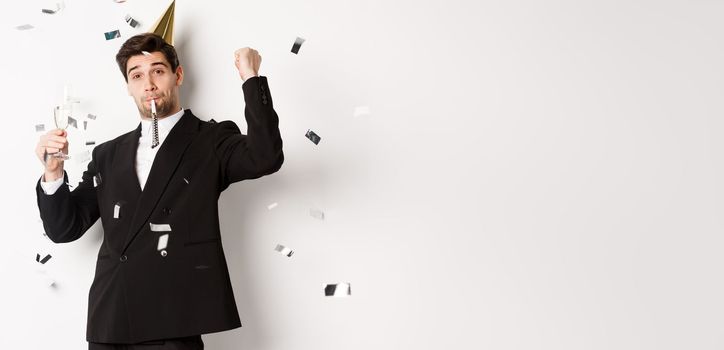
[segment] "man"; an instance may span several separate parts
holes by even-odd
[[[38,204],[47,236],[55,243],[71,242],[79,238],[100,218],[105,236],[98,254],[94,280],[90,288],[88,305],[87,340],[91,349],[204,349],[200,334],[224,331],[241,326],[220,238],[218,214],[218,197],[231,183],[275,173],[283,163],[282,141],[266,78],[257,75],[262,57],[250,47],[237,50],[235,63],[241,78],[248,132],[243,136],[234,122],[204,122],[180,107],[179,91],[184,75],[174,48],[156,34],[135,35],[123,44],[116,58],[141,117],[140,125],[134,130],[95,147],[81,183],[71,193],[62,161],[49,155],[61,150],[67,153],[68,144],[66,131],[55,129],[40,137],[35,153],[46,168],[36,187]],[[156,103],[157,127],[152,120],[152,103]]]

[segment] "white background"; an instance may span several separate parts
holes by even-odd
[[[234,120],[244,129],[242,83],[233,64],[233,51],[246,45],[258,49],[263,57],[261,74],[267,76],[284,140],[285,163],[278,174],[232,185],[220,198],[223,239],[243,328],[204,336],[207,349],[721,349],[724,345],[722,180],[723,1],[458,1],[177,1],[175,42],[186,74],[181,103],[203,119]],[[52,107],[62,99],[63,85],[71,83],[79,100],[77,115],[96,114],[87,131],[71,130],[71,155],[86,150],[85,140],[107,141],[136,127],[139,117],[113,57],[125,38],[146,30],[163,12],[169,1],[65,0],[66,8],[54,16],[40,12],[54,2],[10,1],[0,13],[3,127],[2,144],[2,243],[0,247],[0,349],[84,349],[88,292],[102,235],[99,224],[74,243],[56,245],[43,237],[33,188],[43,169],[33,152],[38,136],[34,124],[52,125]],[[351,282],[351,298],[324,298],[325,283]],[[69,161],[67,169],[76,183],[85,165]],[[273,251],[277,243],[296,250],[291,259]],[[306,39],[297,56],[289,52],[297,35]],[[310,128],[323,138],[316,146],[303,136]],[[141,29],[130,28],[123,19],[128,13],[142,23]],[[122,38],[106,41],[102,33],[120,28]],[[47,265],[35,263],[35,253],[54,255]],[[323,222],[308,215],[315,208],[326,212]],[[353,116],[358,106],[370,107],[370,115]],[[55,289],[43,284],[43,275],[57,280]],[[20,32],[13,27],[29,22],[35,29]]]

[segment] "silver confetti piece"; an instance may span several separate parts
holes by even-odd
[[[275,251],[279,252],[288,257],[290,257],[293,255],[294,251],[282,245],[277,244]]]
[[[84,144],[89,145],[94,145],[97,143],[94,141],[86,141],[86,143]]]
[[[45,264],[52,256],[49,254],[47,254],[41,261],[40,256],[40,254],[36,254],[36,261],[42,264]]]
[[[305,135],[309,140],[311,140],[317,146],[321,139],[317,134],[310,130],[309,129]]]
[[[168,243],[169,235],[170,234],[164,234],[159,237],[159,238],[157,246],[157,250],[161,250],[166,249]]]
[[[57,286],[55,281],[52,277],[48,275],[46,271],[42,270],[43,271],[38,271],[36,272],[40,275],[39,277],[40,283],[45,286],[49,287],[53,287]]]
[[[45,125],[43,124],[39,124],[35,126],[36,133],[37,132],[41,132],[45,131]]]
[[[150,55],[152,54],[147,51],[142,51],[142,54],[145,56],[152,56]]]
[[[348,283],[339,283],[337,284],[328,284],[325,288],[325,296],[340,297],[345,297],[351,295],[351,285]]]
[[[29,30],[34,28],[35,27],[29,24],[22,24],[24,25],[16,26],[17,31],[18,30]]]
[[[150,223],[150,227],[151,231],[156,232],[168,232],[172,231],[171,228],[172,227],[168,224],[156,224]]]
[[[112,30],[114,31],[105,32],[104,35],[106,40],[110,40],[121,37],[120,32],[119,30]]]
[[[85,130],[87,130],[87,126],[88,122],[87,121],[83,121],[84,129]]]
[[[65,7],[64,1],[59,3],[56,3],[56,8],[54,9],[42,9],[41,12],[47,14],[54,14],[58,12]]]
[[[137,21],[129,15],[126,15],[125,20],[131,27],[136,28],[140,25],[138,21]]]
[[[87,116],[87,118],[92,120],[96,120],[97,116],[96,118],[96,115],[92,114],[89,113]]]
[[[316,209],[310,209],[310,215],[315,218],[320,220],[324,220],[324,212],[320,210]]]
[[[80,164],[91,160],[91,155],[90,151],[86,150],[85,151],[75,154],[74,157],[75,161]]]
[[[115,219],[119,219],[121,214],[120,212],[121,208],[121,203],[119,202],[114,205],[114,209],[113,218]]]
[[[269,210],[273,209],[278,206],[278,203],[276,202],[273,203],[267,206],[268,210]]]
[[[297,54],[298,54],[300,48],[303,43],[304,41],[305,43],[305,39],[301,38],[302,37],[297,37],[295,41],[291,50],[292,53]]]
[[[76,129],[78,128],[77,124],[77,120],[74,118],[69,116],[68,119],[68,124],[71,126],[75,127]]]
[[[188,180],[185,178],[182,179],[184,180],[186,184],[189,184],[189,180]]]
[[[94,182],[94,187],[99,187],[97,186],[101,185],[102,181],[101,173],[97,173],[93,178]]]

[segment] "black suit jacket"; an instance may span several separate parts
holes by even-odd
[[[218,123],[201,121],[187,109],[158,150],[144,189],[140,189],[135,164],[140,128],[97,146],[79,185],[71,192],[65,184],[52,195],[45,195],[38,181],[36,189],[41,218],[48,237],[56,243],[70,242],[79,238],[100,218],[102,223],[104,239],[98,254],[94,280],[90,288],[88,303],[87,341],[103,343],[135,343],[149,340],[180,337],[228,330],[241,326],[220,238],[218,211],[218,197],[233,182],[257,178],[277,171],[283,163],[282,141],[266,78],[256,77],[246,80],[242,86],[246,104],[245,115],[248,126],[247,136],[242,134],[234,122],[226,121]],[[170,225],[171,232],[158,232],[151,229],[151,224]],[[168,242],[164,252],[157,249],[159,238],[168,233]],[[115,206],[120,207],[118,218],[114,217]]]

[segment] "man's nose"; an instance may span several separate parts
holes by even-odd
[[[152,91],[156,90],[156,87],[154,83],[151,78],[146,78],[144,81],[144,91]]]

